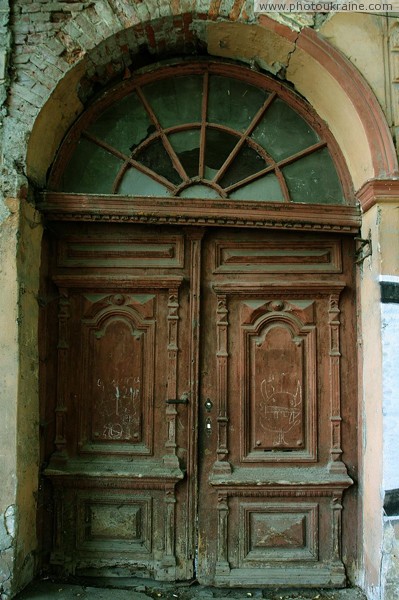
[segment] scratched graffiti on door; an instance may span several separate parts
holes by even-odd
[[[99,377],[97,385],[103,392],[101,400],[97,402],[97,408],[102,415],[104,420],[102,431],[95,431],[96,439],[140,441],[141,393],[141,386],[140,377],[132,377],[119,380],[113,380],[108,383],[103,382]]]
[[[143,383],[143,333],[132,328],[122,319],[112,321],[104,330],[103,335],[94,337],[91,376],[91,394],[92,406],[90,418],[91,426],[91,434],[93,442],[121,442],[138,443],[142,441]]]
[[[306,382],[303,361],[303,350],[302,346],[286,326],[277,325],[268,329],[263,335],[253,340],[252,351],[252,362],[254,375],[251,382],[251,393],[254,413],[253,424],[253,448],[259,450],[297,450],[303,448],[305,444],[305,424]]]
[[[286,435],[297,426],[300,425],[302,412],[302,393],[300,381],[298,379],[295,391],[290,391],[284,388],[284,374],[283,372],[278,383],[273,376],[267,382],[264,378],[261,383],[261,392],[262,400],[259,404],[259,419],[260,425],[264,431],[268,431],[273,433],[273,446],[289,446],[290,442],[286,440]]]

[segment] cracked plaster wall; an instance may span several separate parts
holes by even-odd
[[[386,115],[390,120],[390,80],[380,65],[387,63],[384,51],[386,22],[380,17],[356,14],[357,24],[352,15],[271,15],[276,23],[276,31],[257,26],[251,0],[145,0],[134,2],[127,0],[98,0],[94,2],[33,0],[15,0],[12,5],[6,0],[0,0],[0,148],[1,152],[0,245],[0,300],[1,362],[0,411],[3,416],[0,425],[0,481],[6,482],[0,493],[0,589],[5,599],[24,585],[34,574],[36,545],[35,519],[38,471],[38,415],[37,298],[41,233],[40,218],[32,207],[32,182],[39,187],[44,185],[47,170],[65,133],[90,99],[103,87],[154,57],[177,53],[190,56],[207,52],[215,56],[238,59],[288,81],[313,104],[335,133],[352,168],[355,185],[359,185],[372,174],[366,140],[353,107],[348,105],[345,93],[327,73],[297,46],[302,27],[316,29],[355,64],[372,87]],[[19,514],[17,539],[11,534],[5,519],[10,506]],[[294,34],[288,40],[277,34],[280,25],[289,27]],[[377,558],[373,555],[369,561],[373,570]]]

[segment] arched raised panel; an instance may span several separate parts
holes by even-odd
[[[251,445],[254,450],[270,450],[278,448],[286,450],[300,449],[304,447],[303,380],[303,362],[301,341],[293,339],[292,334],[285,325],[276,325],[266,331],[262,337],[252,337],[250,344],[251,382],[250,392],[251,402],[251,430],[252,436]]]
[[[80,420],[79,445],[81,453],[119,453],[152,454],[152,426],[153,400],[152,383],[154,379],[154,323],[150,320],[141,319],[133,309],[126,306],[120,307],[114,304],[104,309],[104,301],[100,301],[98,306],[100,313],[92,319],[83,319],[83,355],[84,375],[82,379],[82,401],[80,407]],[[111,301],[134,303],[132,299],[126,299],[119,295]]]
[[[260,306],[253,302],[251,308],[244,304],[241,314],[248,318],[248,309],[255,321],[252,325],[242,325],[242,363],[243,374],[241,391],[243,419],[243,461],[259,462],[296,460],[313,461],[317,460],[316,427],[315,423],[316,409],[316,379],[317,375],[316,352],[316,329],[314,325],[305,324],[294,314],[303,311],[310,316],[313,302],[300,303],[296,306],[277,301]]]

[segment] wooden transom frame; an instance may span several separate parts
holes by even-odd
[[[312,229],[353,233],[360,227],[360,211],[355,205],[351,181],[342,153],[328,128],[302,99],[278,82],[260,73],[239,65],[212,61],[199,61],[190,63],[179,63],[136,74],[110,90],[88,108],[67,135],[59,151],[50,174],[48,189],[41,197],[39,207],[51,220],[107,220],[127,222],[183,224],[252,227]],[[291,155],[276,161],[251,135],[276,99],[281,100],[300,116],[318,136],[318,141]],[[171,127],[163,127],[143,92],[146,85],[177,77],[201,75],[202,87],[201,113],[200,120]],[[337,173],[342,189],[342,203],[326,203],[322,196],[318,202],[307,203],[292,199],[282,172],[284,168],[323,149],[327,149]],[[207,122],[207,111],[209,92],[209,81],[212,76],[229,78],[265,91],[265,100],[256,112],[245,129],[239,132],[225,125]],[[133,148],[131,154],[124,153],[88,131],[101,115],[130,94],[135,94],[141,101],[151,123],[149,135]],[[63,178],[77,146],[81,139],[88,140],[119,161],[121,165],[113,182],[111,193],[68,190],[62,191]],[[217,131],[236,138],[236,143],[210,181],[205,175],[206,139],[208,131]],[[199,137],[198,160],[198,174],[189,174],[171,144],[169,135],[186,131],[197,131]],[[272,173],[280,184],[282,195],[281,201],[255,200],[243,197],[232,199],[231,194]],[[125,174],[131,167],[168,189],[168,195],[145,195],[142,189],[137,190],[138,194],[125,194],[118,189]],[[180,180],[172,182],[138,159],[154,141],[163,145]],[[238,181],[222,185],[223,179],[245,146],[266,162],[264,167]],[[190,196],[190,187],[194,190],[202,187],[211,189],[214,196]]]

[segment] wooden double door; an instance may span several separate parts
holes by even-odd
[[[345,586],[345,565],[353,557],[356,532],[354,478],[356,471],[356,388],[353,268],[353,240],[337,235],[292,233],[240,229],[147,227],[143,226],[63,224],[49,241],[47,291],[52,297],[45,311],[47,369],[43,378],[46,420],[48,424],[46,478],[53,490],[54,510],[51,563],[66,572],[85,575],[140,576],[169,581],[196,578],[202,583],[223,586]]]

